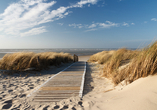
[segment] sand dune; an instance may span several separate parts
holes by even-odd
[[[104,85],[104,89],[105,88],[109,90],[108,92],[103,91],[98,93],[97,91],[93,91],[90,93],[84,96],[83,100],[83,105],[85,110],[157,110],[157,75],[155,76],[149,76],[145,78],[141,78],[137,80],[132,83],[127,85],[123,84],[119,84],[118,86],[112,88],[112,84],[110,83],[107,84],[109,85]],[[97,83],[96,81],[95,85],[97,88],[99,87],[103,87],[101,85],[102,82]],[[112,89],[107,88],[105,87],[109,87]],[[94,78],[95,80],[98,78]],[[111,90],[113,91],[110,91]]]
[[[85,90],[84,95],[82,100],[78,97],[72,97],[68,99],[66,99],[56,103],[53,102],[49,103],[35,103],[31,97],[27,98],[26,96],[41,85],[43,83],[50,78],[53,74],[50,73],[56,73],[62,70],[70,64],[63,65],[59,68],[55,68],[48,70],[44,70],[40,72],[30,72],[28,76],[23,76],[28,74],[24,73],[22,77],[18,72],[18,74],[14,74],[14,76],[10,76],[4,75],[1,71],[0,74],[0,109],[5,110],[5,109],[14,110],[20,109],[21,110],[56,110],[157,110],[157,75],[155,76],[150,76],[143,78],[141,78],[137,80],[132,83],[127,85],[123,82],[118,85],[115,88],[111,80],[104,78],[102,78],[98,75],[102,72],[99,68],[103,68],[102,65],[90,63],[88,63],[87,66],[87,74],[86,72],[87,78],[86,76]],[[87,60],[87,57],[82,57],[82,60]]]

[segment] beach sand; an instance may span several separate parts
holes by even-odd
[[[132,83],[127,85],[124,83],[124,81],[117,86],[114,87],[114,86],[110,80],[101,78],[95,74],[94,70],[92,73],[93,78],[94,88],[91,92],[83,96],[83,108],[86,110],[157,110],[157,75],[154,76],[150,76],[136,80]],[[97,74],[99,74],[98,71]]]
[[[102,78],[98,75],[102,72],[100,68],[104,67],[103,66],[98,64],[88,63],[87,64],[87,68],[85,85],[83,98],[81,99],[78,97],[72,97],[68,99],[66,99],[56,103],[53,102],[49,103],[37,103],[33,102],[32,97],[25,97],[37,88],[52,76],[65,68],[71,64],[66,64],[62,65],[59,67],[54,67],[50,68],[52,69],[35,72],[36,71],[30,72],[26,72],[22,74],[22,73],[14,73],[16,74],[10,76],[3,74],[3,71],[0,72],[0,110],[2,109],[19,110],[17,109],[24,110],[79,110],[149,110],[157,110],[157,75],[155,76],[150,76],[145,78],[141,78],[137,80],[132,83],[127,85],[123,82],[117,86],[115,88],[111,80],[104,78]],[[91,56],[79,56],[80,61],[85,61]]]

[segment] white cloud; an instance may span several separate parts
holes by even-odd
[[[22,33],[21,34],[22,37],[26,36],[37,35],[42,33],[47,32],[44,26],[41,27],[35,28],[34,28],[26,32]]]
[[[92,24],[87,28],[93,28],[97,26],[97,24]]]
[[[74,5],[70,6],[71,7],[83,7],[83,5],[88,4],[93,4],[93,5],[97,3],[99,1],[97,0],[80,0],[82,1],[78,2]]]
[[[131,23],[131,25],[135,25],[135,23]]]
[[[90,29],[85,31],[85,32],[98,30],[100,28],[107,28],[116,27],[125,26],[129,26],[129,24],[125,22],[121,23],[116,23],[109,21],[107,21],[103,23],[98,23],[100,22],[96,23],[92,22],[93,23],[89,25],[87,24],[78,24],[72,23],[74,24],[69,24],[70,27],[79,28],[81,28]],[[131,25],[135,25],[135,23],[131,23]]]
[[[109,21],[104,22],[106,23],[99,23],[99,26],[103,28],[118,27],[118,23],[114,23]]]
[[[74,24],[69,24],[70,27],[78,28],[82,28],[85,27],[81,25],[83,24],[78,24],[72,23]]]
[[[129,24],[125,22],[121,25],[125,26],[129,26]]]
[[[56,23],[61,26],[65,23]]]
[[[152,18],[151,21],[157,21],[157,18]]]
[[[82,0],[73,5],[65,7],[60,7],[57,9],[51,10],[50,8],[58,2],[55,1],[47,2],[47,0],[19,0],[18,2],[10,4],[4,11],[3,13],[0,13],[0,35],[20,36],[35,35],[38,33],[39,34],[42,32],[46,32],[46,27],[37,27],[40,25],[44,25],[44,23],[51,22],[61,19],[68,15],[68,14],[72,12],[66,10],[70,9],[68,8],[81,7],[86,4],[95,4],[99,1],[97,0]],[[78,26],[78,28],[82,28],[82,26]],[[38,32],[38,30],[41,30],[41,32]],[[33,34],[33,32],[36,32],[36,34]],[[31,33],[32,31],[32,35]]]

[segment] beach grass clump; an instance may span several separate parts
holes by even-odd
[[[19,70],[19,71],[29,68],[35,68],[36,70],[40,70],[44,68],[48,68],[48,66],[57,66],[61,64],[62,63],[66,63],[71,62],[73,61],[73,57],[68,53],[64,53],[48,52],[39,53],[27,52],[17,52],[19,53],[7,54],[0,60],[0,69],[11,70]]]
[[[118,49],[118,50],[114,52],[110,59],[104,64],[103,72],[102,76],[104,76],[108,78],[112,78],[112,79],[117,75],[116,71],[118,71],[118,68],[123,65],[128,64],[126,63],[130,62],[130,60],[137,56],[138,51],[129,50],[124,48],[120,49]]]
[[[157,41],[149,45],[140,51],[138,55],[132,59],[132,60],[128,66],[127,67],[127,68],[122,69],[116,72],[117,76],[116,74],[114,78],[113,77],[113,82],[116,84],[120,83],[123,80],[125,80],[130,83],[142,77],[147,77],[149,75],[153,75],[157,73]]]
[[[97,53],[93,55],[89,58],[88,62],[98,62],[99,64],[103,64],[107,62],[111,57],[115,51],[116,50],[112,50],[110,51],[104,51]]]

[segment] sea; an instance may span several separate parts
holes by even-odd
[[[117,50],[114,48],[115,49],[111,48],[113,49],[106,48],[108,49],[104,48],[97,48],[93,49],[89,48],[91,49],[87,48],[86,49],[84,48],[75,48],[77,49],[73,48],[53,48],[49,49],[0,49],[0,58],[3,58],[4,55],[8,53],[24,52],[32,52],[36,53],[47,52],[54,52],[61,53],[59,52],[70,53],[71,55],[75,54],[79,56],[92,55],[99,52],[106,50]]]
[[[79,56],[92,55],[99,52],[106,50],[106,51],[111,50],[115,50],[119,48],[50,48],[48,49],[0,49],[0,59],[3,58],[4,55],[8,53],[24,52],[32,52],[36,53],[47,52],[54,52],[61,53],[59,52],[70,53],[71,55],[75,54]],[[130,50],[134,50],[136,49],[132,49]]]

